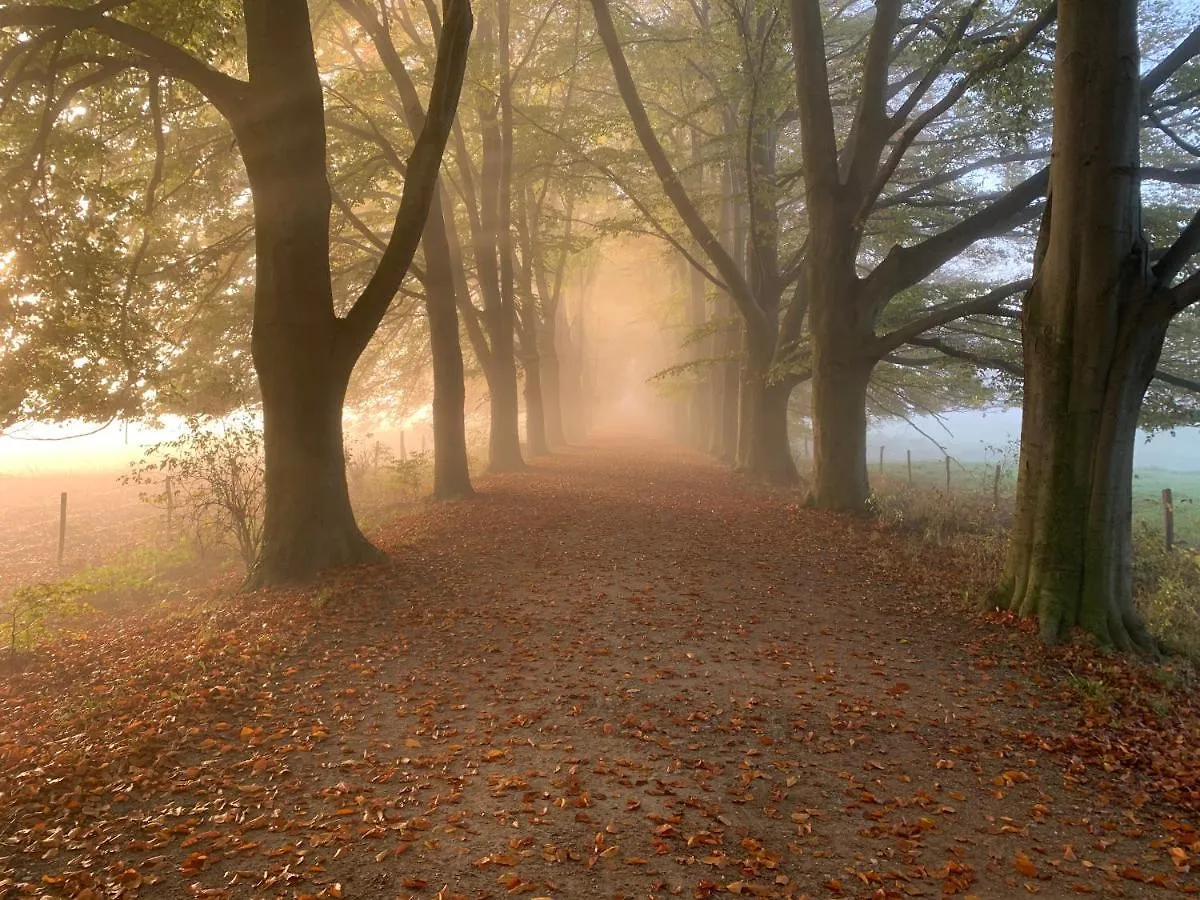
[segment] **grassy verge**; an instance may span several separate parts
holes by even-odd
[[[919,482],[885,478],[877,479],[872,502],[881,522],[892,529],[915,537],[925,543],[945,547],[971,566],[974,581],[993,584],[1000,579],[1012,517],[1012,493],[1000,492],[998,504],[990,492],[959,490],[949,492]],[[1168,650],[1200,660],[1200,550],[1182,543],[1169,550],[1163,539],[1161,521],[1155,523],[1154,516],[1143,516],[1135,522],[1134,543],[1135,599],[1153,634]],[[1200,537],[1200,524],[1188,515],[1186,535]]]

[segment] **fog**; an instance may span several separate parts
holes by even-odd
[[[580,390],[575,400],[564,388],[563,403],[580,407],[564,411],[564,419],[576,418],[589,436],[669,440],[675,433],[673,383],[653,376],[682,361],[687,330],[682,321],[682,271],[660,242],[645,236],[607,239],[598,245],[595,260],[568,276],[563,304],[573,350],[579,357]],[[0,476],[123,471],[151,444],[178,436],[184,428],[181,418],[165,415],[158,426],[116,422],[102,428],[85,422],[21,425],[0,436]],[[955,410],[942,415],[873,421],[868,433],[868,457],[874,461],[882,445],[890,459],[899,460],[909,451],[915,459],[941,458],[944,452],[963,462],[1014,458],[1020,430],[1021,409]],[[432,447],[431,397],[410,398],[391,415],[347,408],[345,423],[348,442],[381,440],[397,452],[403,431],[409,453]],[[1173,434],[1143,435],[1136,448],[1136,466],[1181,471],[1200,471],[1200,428],[1180,428]],[[487,444],[487,384],[478,376],[467,384],[466,418],[470,442],[481,449]],[[794,443],[799,450],[802,429],[793,424]],[[373,397],[372,411],[388,406]]]

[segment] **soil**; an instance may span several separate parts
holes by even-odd
[[[961,601],[970,573],[864,521],[800,509],[797,495],[767,491],[700,457],[668,448],[598,445],[537,460],[529,473],[480,479],[478,499],[426,507],[375,532],[391,563],[339,573],[307,591],[236,595],[228,583],[48,647],[30,671],[0,681],[0,894],[90,897],[704,897],[726,894],[772,897],[1066,896],[1145,897],[1200,891],[1192,865],[1200,854],[1191,786],[1130,762],[1134,755],[1086,754],[1080,728],[1101,728],[1056,656],[1037,649],[1030,630],[972,612]]]

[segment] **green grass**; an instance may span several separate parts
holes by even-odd
[[[1168,488],[1172,489],[1175,511],[1175,537],[1177,542],[1193,547],[1200,547],[1200,472],[1182,472],[1148,468],[1135,471],[1133,489],[1133,502],[1135,527],[1142,523],[1161,533],[1163,528],[1162,490]],[[995,463],[961,462],[952,459],[950,465],[950,492],[992,498],[994,489]],[[915,487],[946,491],[946,464],[940,460],[914,460],[912,467],[912,482]],[[906,462],[892,463],[886,461],[881,471],[876,454],[869,468],[873,488],[898,487],[908,483],[908,468]],[[1016,488],[1016,471],[1011,465],[1002,469],[999,490],[1001,508],[1011,508]],[[802,470],[807,467],[807,461],[800,460]]]

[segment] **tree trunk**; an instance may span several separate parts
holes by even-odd
[[[1132,497],[1133,457],[1138,416],[1144,394],[1156,366],[1166,328],[1143,330],[1138,339],[1107,359],[1090,360],[1108,375],[1103,384],[1083,386],[1073,377],[1070,348],[1057,341],[1028,341],[1026,388],[1017,515],[1005,578],[1000,595],[1001,604],[1021,615],[1038,618],[1042,640],[1052,644],[1076,627],[1083,627],[1103,643],[1123,649],[1155,649],[1132,603]]]
[[[717,366],[717,387],[714,392],[715,402],[719,404],[715,410],[714,444],[710,450],[716,459],[732,465],[736,460],[740,399],[740,368],[737,360],[740,344],[738,334],[740,329],[731,321],[735,311],[728,297],[724,297],[719,314],[732,322],[716,335],[716,355],[723,359]]]
[[[331,202],[326,173],[324,110],[306,5],[254,3],[246,5],[247,51],[254,92],[234,127],[251,186],[255,220],[256,273],[252,352],[263,401],[265,465],[265,516],[262,543],[247,585],[254,587],[303,580],[325,568],[377,559],[381,555],[365,538],[354,520],[346,479],[342,424],[344,396],[356,357],[343,349],[342,326],[334,311],[329,262],[329,225]]]
[[[1005,579],[998,597],[1001,606],[1038,619],[1043,641],[1058,642],[1074,627],[1083,627],[1105,645],[1156,650],[1133,606],[1131,569],[1132,463],[1137,421],[1144,393],[1159,358],[1168,320],[1154,301],[1137,178],[1140,98],[1136,0],[1098,4],[1085,0],[1061,0],[1059,11],[1054,93],[1055,121],[1050,203],[1040,236],[1034,286],[1027,298],[1022,322],[1025,362],[1025,393],[1017,513]]]
[[[478,111],[481,136],[481,167],[478,204],[478,222],[471,221],[478,281],[484,304],[483,317],[489,344],[486,361],[481,358],[490,394],[489,469],[494,472],[519,471],[525,468],[520,446],[518,389],[514,343],[515,318],[510,225],[511,131],[506,141],[505,123],[511,128],[510,120],[501,121],[507,96],[507,26],[502,27],[497,39],[496,10],[485,6],[481,11],[478,30],[480,58],[501,80],[500,104],[487,92],[480,94]],[[498,11],[506,17],[507,9],[501,3]]]
[[[866,456],[867,390],[874,365],[875,315],[863,298],[863,283],[857,278],[852,206],[839,194],[810,187],[808,198],[811,220],[822,224],[812,235],[804,274],[812,343],[812,417],[814,450],[811,488],[807,503],[818,508],[852,512],[865,510],[870,493]]]
[[[709,444],[712,432],[711,405],[712,384],[715,374],[711,366],[705,365],[692,375],[696,380],[690,391],[688,401],[689,411],[688,444],[703,451]],[[701,272],[685,262],[688,281],[687,321],[691,333],[704,326],[705,298],[705,279]],[[702,358],[705,342],[692,340],[689,356],[693,359]]]
[[[469,471],[465,429],[465,394],[464,371],[452,260],[440,203],[431,206],[422,240],[426,259],[426,308],[429,326],[433,370],[434,496],[441,500],[457,499],[473,495]]]
[[[792,485],[798,482],[799,477],[792,454],[788,431],[788,407],[793,384],[789,381],[768,384],[765,378],[759,378],[754,384],[752,399],[755,404],[755,410],[751,418],[750,435],[746,468],[750,473],[778,485]]]
[[[564,441],[572,443],[582,441],[587,434],[583,420],[580,344],[575,328],[564,310],[560,310],[556,322],[556,357]]]
[[[541,393],[543,400],[546,443],[550,449],[566,445],[563,421],[561,375],[555,336],[557,329],[557,309],[552,319],[541,328],[538,337],[539,354],[541,362]]]
[[[540,364],[535,355],[525,366],[526,435],[527,451],[533,456],[549,454],[545,424],[545,408],[543,402],[543,383]]]
[[[811,381],[813,434],[813,481],[807,503],[818,508],[858,512],[865,508],[870,492],[866,459],[866,396],[874,361],[867,359],[846,361],[830,360],[818,351],[814,355],[814,368]]]
[[[758,397],[762,375],[756,369],[756,361],[752,361],[751,338],[744,321],[740,329],[740,346],[742,362],[738,372],[738,411],[735,467],[740,470],[748,468],[754,418],[758,405]]]
[[[542,371],[538,338],[537,313],[531,300],[527,305],[523,322],[522,358],[525,374],[524,378],[526,439],[528,452],[532,455],[546,455],[549,451],[546,434]]]
[[[343,403],[349,372],[331,355],[329,335],[320,329],[290,328],[285,338],[282,328],[268,329],[255,326],[254,346],[263,402],[266,490],[264,529],[259,555],[247,582],[251,588],[306,580],[324,569],[383,559],[383,554],[369,543],[355,521],[347,489],[342,424]]]

